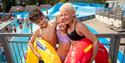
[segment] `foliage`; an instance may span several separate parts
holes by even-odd
[[[70,0],[68,1],[75,2],[79,2],[92,3],[103,3],[107,0]]]
[[[5,12],[9,12],[9,11],[11,7],[16,5],[16,0],[3,0],[3,9]]]
[[[4,11],[3,10],[3,8],[0,4],[0,12]]]

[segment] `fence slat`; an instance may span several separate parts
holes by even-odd
[[[115,48],[114,44],[115,46],[116,37],[115,36],[112,36],[110,42],[110,46],[109,53],[111,60],[112,63],[113,63],[114,57],[114,55],[115,53],[114,54]]]
[[[125,45],[124,47],[124,51],[122,61],[122,63],[124,63],[125,57]]]
[[[24,50],[22,46],[22,45],[21,43],[21,48],[23,52],[23,55],[25,63],[26,63],[25,58]]]
[[[8,42],[8,41],[5,36],[1,35],[0,34],[1,38],[1,42],[3,45],[4,50],[7,61],[7,63],[10,62],[8,63],[13,63],[13,62],[10,49]]]
[[[118,51],[119,51],[120,39],[120,38],[117,34],[116,39],[114,47],[115,46],[114,50],[115,48],[114,54],[115,52],[114,57],[113,63],[117,63]]]
[[[12,42],[12,47],[14,51],[14,54],[16,58],[16,62],[18,63],[18,60],[17,55],[15,49],[13,45],[15,44],[13,43]]]
[[[21,62],[22,63],[22,60],[20,52],[19,45],[16,43],[18,49],[19,55]]]

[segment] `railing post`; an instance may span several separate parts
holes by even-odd
[[[9,45],[7,40],[6,37],[5,37],[2,35],[0,35],[0,39],[2,40],[0,40],[3,46],[5,55],[6,57],[7,63],[13,63],[11,53]]]
[[[117,63],[117,57],[119,48],[120,42],[120,38],[117,34],[113,36],[112,36],[111,40],[109,53],[111,60],[112,63]]]
[[[124,17],[125,11],[122,11],[122,21],[121,19],[122,23],[121,26],[124,30],[125,28],[125,15]]]
[[[115,39],[116,41],[115,36],[113,36],[111,37],[110,46],[109,53],[111,60],[112,63],[113,63],[113,60],[115,48],[114,49],[115,45],[114,47],[115,43]]]
[[[114,62],[117,63],[118,54],[120,42],[120,37],[118,33],[116,36],[116,42],[114,46],[115,46],[115,49],[114,54],[115,52],[114,57]]]

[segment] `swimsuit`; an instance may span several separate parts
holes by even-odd
[[[87,44],[85,43],[92,44],[91,40],[84,36],[77,35],[79,34],[77,33],[75,28],[76,26],[76,22],[74,28],[74,29],[75,30],[68,34],[67,32],[68,37],[72,40],[77,41],[81,41],[75,44],[76,47],[73,48],[71,47],[69,52],[66,58],[65,63],[71,63],[73,59],[73,62],[78,63],[78,62],[83,63],[88,63],[90,61],[93,50],[94,49],[90,49],[89,52],[86,53],[86,54],[82,52],[78,52],[81,51],[83,51],[84,48],[83,47]],[[102,45],[99,41],[99,46],[97,54],[95,58],[95,62],[98,63],[109,63],[109,59],[107,50],[106,49],[103,44]],[[77,50],[72,50],[75,49]]]
[[[67,35],[65,36],[62,35],[60,30],[57,30],[57,35],[59,42],[69,43],[69,37]]]
[[[59,42],[61,42],[67,44],[69,43],[69,38],[66,34],[65,36],[62,35],[60,30],[57,30],[57,35]],[[65,56],[59,55],[62,61],[66,60],[65,59]],[[62,49],[62,51],[63,51],[63,50]]]
[[[74,31],[72,31],[72,32],[68,34],[68,31],[67,34],[70,39],[75,41],[80,40],[86,37],[84,36],[80,36],[76,31],[75,26],[76,28],[76,24],[75,22]]]

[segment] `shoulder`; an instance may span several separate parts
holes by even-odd
[[[50,21],[49,24],[55,24],[57,22],[53,21]]]
[[[55,19],[53,20],[52,20],[48,23],[51,24],[56,24],[57,23]]]
[[[82,29],[86,28],[85,24],[81,22],[77,22],[76,25],[77,30],[78,29]]]
[[[84,23],[78,22],[76,26],[76,29],[79,34],[83,34],[83,35],[87,32],[89,32],[89,30]]]
[[[56,30],[57,36],[59,34],[60,30],[58,29]]]
[[[57,22],[56,21],[53,21],[49,22],[49,25],[52,27],[56,27],[57,26]]]
[[[36,29],[36,31],[32,34],[35,35],[39,35],[41,29],[40,28]]]

